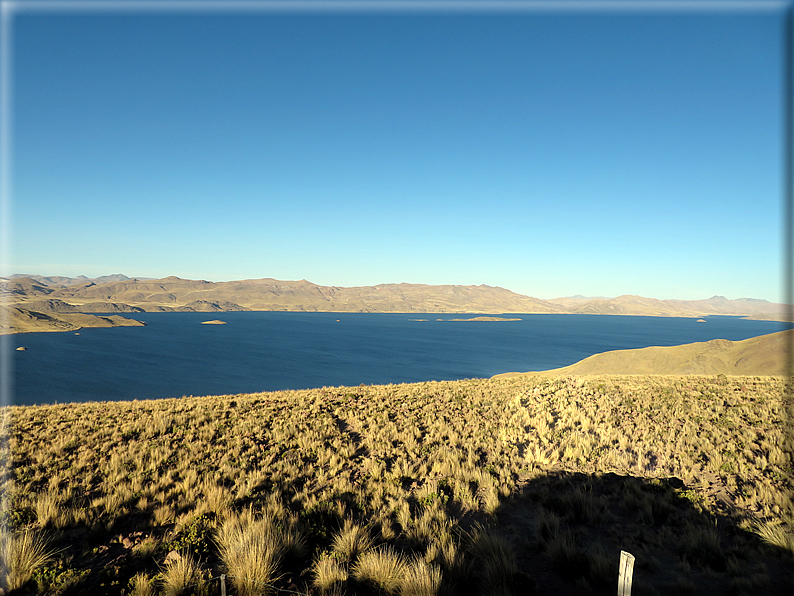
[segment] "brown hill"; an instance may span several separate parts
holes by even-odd
[[[99,301],[83,304],[78,306],[67,303],[59,299],[51,298],[49,299],[37,299],[24,301],[17,304],[17,306],[24,306],[25,310],[33,311],[41,313],[116,313],[145,312],[143,308],[135,307],[121,303],[117,303],[105,301]]]
[[[211,302],[204,300],[196,300],[174,310],[192,312],[219,312],[242,311],[248,311],[249,309],[227,301],[221,301]]]
[[[43,297],[52,293],[55,290],[40,282],[28,277],[20,277],[12,280],[0,280],[0,295],[8,300],[15,300],[38,297]]]
[[[47,313],[56,312],[67,313],[80,312],[80,310],[75,306],[58,299],[38,299],[25,301],[24,305],[26,310],[30,310],[42,313]]]
[[[214,310],[211,305],[219,305],[221,310],[290,310],[340,312],[468,312],[475,313],[534,312],[551,313],[564,312],[561,308],[548,302],[514,293],[503,288],[482,285],[476,286],[408,284],[386,284],[362,287],[319,286],[308,281],[282,281],[268,278],[215,283],[169,277],[159,280],[125,280],[103,284],[85,283],[59,288],[50,296],[79,307],[98,301],[119,302],[149,311],[167,309]]]
[[[40,312],[16,306],[0,306],[0,334],[35,332],[66,331],[74,331],[86,327],[142,326],[144,323],[116,315],[104,316],[98,316],[80,313]]]
[[[723,339],[666,347],[650,347],[638,349],[612,351],[596,354],[567,367],[545,371],[526,373],[507,373],[499,376],[512,376],[519,374],[565,376],[616,374],[624,375],[745,375],[776,376],[794,373],[792,369],[792,345],[794,341],[794,329],[734,342]]]
[[[306,280],[286,281],[269,278],[219,282],[183,279],[173,276],[160,279],[130,279],[117,273],[110,282],[98,283],[101,279],[28,276],[0,281],[0,294],[20,306],[28,308],[27,301],[47,299],[60,306],[48,308],[58,313],[76,309],[83,312],[128,312],[136,308],[151,312],[175,310],[209,312],[235,310],[357,312],[416,312],[494,314],[507,313],[555,313],[703,317],[709,315],[732,315],[785,321],[789,309],[783,305],[750,299],[731,300],[718,296],[703,300],[661,300],[630,295],[608,298],[571,297],[542,300],[493,286],[431,285],[401,283],[359,287],[320,286]],[[55,285],[55,280],[67,280],[69,285]]]
[[[94,302],[83,304],[78,307],[74,307],[78,312],[89,313],[122,313],[145,312],[145,310],[139,307],[132,306],[122,303],[103,301]]]

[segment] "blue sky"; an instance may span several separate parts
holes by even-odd
[[[542,298],[579,294],[694,299],[720,295],[782,301],[782,3],[779,9],[725,10],[408,11],[378,12],[364,10],[208,12],[187,9],[168,12],[17,10],[13,19],[11,239],[8,272],[68,275],[176,276],[215,281],[268,277],[343,286],[385,283],[487,284]]]

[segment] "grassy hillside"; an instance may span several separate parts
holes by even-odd
[[[650,347],[639,349],[611,351],[594,355],[567,367],[527,374],[538,374],[547,376],[610,374],[670,374],[781,375],[792,374],[792,347],[794,343],[794,329],[735,342],[721,339],[667,347]],[[499,376],[512,376],[517,373],[507,373]]]
[[[695,377],[604,376],[555,378],[531,377],[401,385],[348,387],[216,397],[5,408],[8,432],[3,456],[14,464],[0,486],[7,508],[1,554],[14,563],[0,580],[5,588],[21,586],[26,594],[220,594],[220,575],[225,574],[229,594],[615,594],[620,549],[636,555],[633,594],[791,594],[794,554],[791,447],[783,402],[784,380],[767,377]]]

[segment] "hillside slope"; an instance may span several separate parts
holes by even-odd
[[[191,310],[203,311],[234,310],[350,312],[389,312],[552,313],[565,312],[562,307],[501,288],[482,285],[476,286],[408,284],[383,284],[375,286],[353,287],[322,286],[306,281],[282,281],[269,278],[223,282],[187,280],[172,276],[158,280],[129,279],[100,284],[90,282],[59,287],[43,285],[30,278],[20,278],[4,282],[4,293],[15,303],[45,298],[76,306],[80,310],[89,310],[95,302],[116,303],[124,308],[135,307],[148,311]]]
[[[13,306],[0,306],[0,335],[14,333],[75,331],[83,328],[92,327],[144,326],[142,322],[122,317],[118,315],[100,316],[75,312],[42,312],[11,305]]]
[[[711,375],[715,374],[772,376],[791,374],[792,344],[794,340],[794,329],[739,341],[720,339],[668,347],[650,347],[638,349],[613,351],[596,354],[569,366],[553,370],[524,373],[507,373],[498,377],[520,374],[561,376],[576,375],[634,374],[645,375]]]

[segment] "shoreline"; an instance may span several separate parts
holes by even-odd
[[[549,375],[559,369],[553,369],[549,371],[537,371],[526,373],[502,373],[488,377],[476,377],[453,380],[433,380],[404,383],[392,383],[324,386],[250,392],[246,393],[226,393],[109,400],[93,400],[27,404],[14,404],[0,405],[0,412],[7,408],[11,410],[31,408],[72,408],[86,406],[125,406],[135,404],[141,406],[154,406],[165,402],[188,403],[199,400],[256,400],[288,396],[299,398],[305,394],[313,394],[317,392],[355,392],[363,389],[375,391],[390,391],[401,390],[411,392],[430,388],[447,389],[458,385],[462,387],[472,383],[499,383],[503,381],[517,381],[523,379],[538,381],[557,381],[589,384],[600,381],[634,383],[719,382],[724,379],[733,382],[758,379],[764,382],[784,382],[792,377],[785,375],[744,374],[740,375],[710,374],[634,374],[608,373]]]
[[[623,317],[638,317],[700,319],[711,317],[733,317],[746,320],[776,322],[784,325],[793,323],[784,316],[773,318],[754,315],[713,313],[700,315],[661,314],[607,313],[536,312],[510,312],[474,311],[468,312],[436,311],[390,311],[370,310],[352,311],[285,309],[275,309],[259,310],[250,309],[243,311],[210,311],[214,314],[241,312],[282,312],[330,314],[342,315],[347,314],[392,314],[415,315],[477,315],[473,318],[465,319],[413,319],[422,322],[509,322],[523,319],[501,317],[496,315],[520,315],[524,316],[541,315],[573,315]],[[145,323],[118,314],[106,313],[69,313],[26,311],[57,321],[51,327],[19,330],[0,329],[0,335],[18,335],[30,333],[43,333],[76,331],[87,328],[104,328],[130,326],[145,326]],[[107,321],[126,321],[110,324],[104,323],[90,324],[84,318],[79,325],[66,327],[64,325],[73,325],[66,317],[90,317]],[[148,314],[158,314],[162,313],[173,314],[180,313],[209,314],[208,312],[195,310],[185,311],[174,310],[172,311],[144,311]],[[12,321],[14,317],[8,316],[7,321]]]
[[[794,329],[756,336],[745,340],[733,341],[721,339],[662,347],[656,346],[642,348],[599,352],[564,367],[528,372],[504,372],[485,377],[450,380],[430,380],[401,383],[350,384],[330,386],[339,389],[361,387],[388,387],[399,385],[409,388],[434,383],[464,383],[471,380],[494,381],[521,378],[571,378],[590,379],[603,376],[641,379],[662,378],[723,378],[762,377],[772,379],[786,379],[792,377],[781,371],[792,366],[791,347],[794,342]],[[64,404],[136,402],[203,397],[223,397],[323,390],[330,388],[325,386],[237,393],[216,393],[148,398],[136,398],[113,400],[87,400],[60,402]],[[42,403],[37,405],[43,406],[55,404]]]

